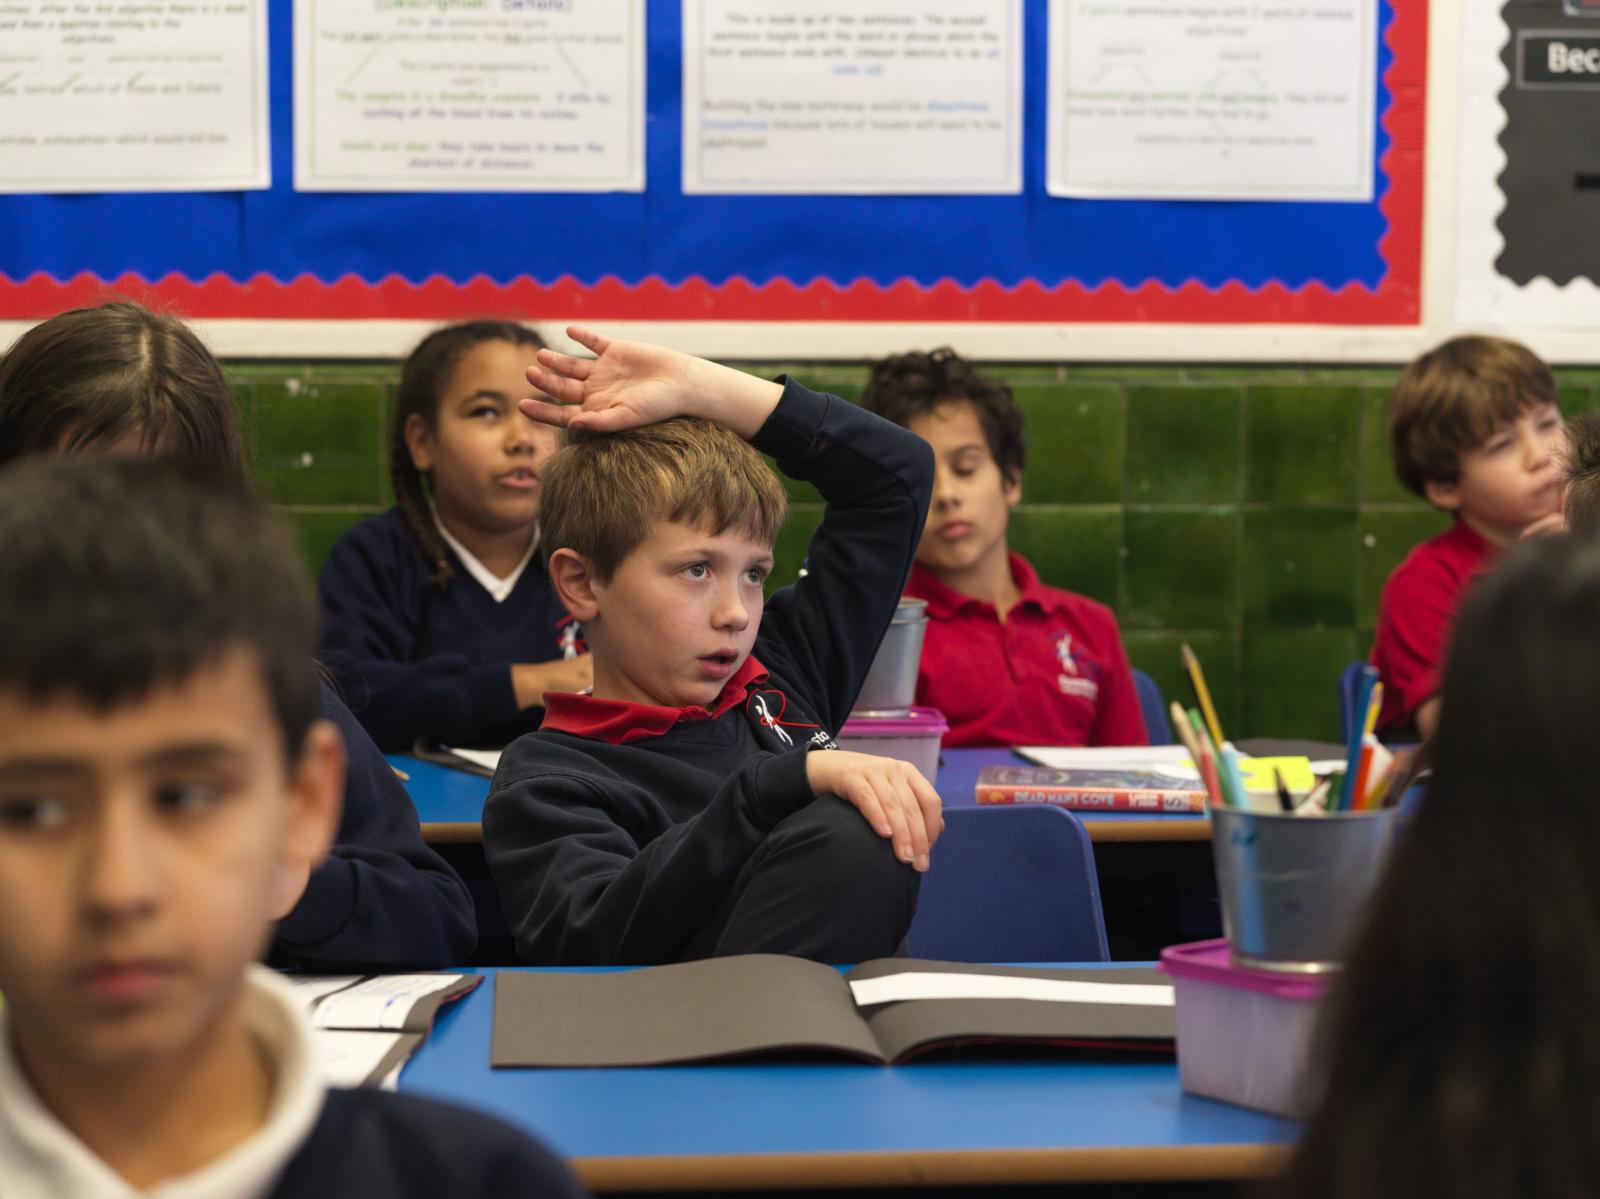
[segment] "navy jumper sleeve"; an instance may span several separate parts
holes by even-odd
[[[336,723],[344,740],[348,769],[341,823],[329,857],[311,873],[306,891],[294,909],[279,923],[269,957],[273,964],[324,970],[432,969],[456,965],[472,954],[478,940],[471,894],[447,863],[423,843],[415,807],[387,761],[339,699],[319,680],[320,716]]]

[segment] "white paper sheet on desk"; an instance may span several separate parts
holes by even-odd
[[[455,985],[461,976],[449,974],[402,974],[398,975],[380,975],[325,996],[311,1012],[312,1023],[319,1028],[378,1030],[403,1028],[413,1005],[425,996]]]
[[[1121,984],[960,973],[909,972],[850,982],[857,1006],[923,999],[1016,999],[1074,1003],[1149,1006],[1174,1006],[1173,987],[1163,984]]]
[[[1180,745],[1168,746],[1098,747],[1056,747],[1040,746],[1018,747],[1015,752],[1027,760],[1041,766],[1057,769],[1125,770],[1150,771],[1176,778],[1195,780],[1199,775],[1186,749]]]
[[[309,1015],[324,997],[353,986],[362,981],[363,975],[338,976],[332,975],[285,975],[286,980],[293,986],[296,995]]]
[[[467,749],[441,746],[444,751],[480,767],[493,771],[497,770],[502,751],[495,750]]]
[[[386,1069],[381,1080],[374,1077],[403,1040],[415,1041],[419,1038],[390,1032],[341,1030],[318,1028],[314,1030],[314,1063],[319,1074],[329,1086],[356,1087],[378,1082],[383,1089],[394,1089],[391,1080],[396,1079],[408,1053]]]

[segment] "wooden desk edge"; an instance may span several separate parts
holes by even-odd
[[[778,1189],[807,1187],[964,1185],[1046,1183],[1099,1183],[1254,1180],[1270,1177],[1284,1167],[1291,1147],[1287,1145],[1244,1144],[1065,1149],[1019,1149],[703,1155],[571,1158],[570,1163],[583,1185],[596,1190],[710,1190],[744,1188]]]
[[[425,822],[421,825],[423,841],[428,844],[458,844],[482,842],[482,822]]]

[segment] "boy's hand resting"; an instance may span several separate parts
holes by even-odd
[[[604,434],[686,415],[702,417],[725,425],[746,439],[754,436],[783,393],[778,385],[695,357],[650,344],[607,338],[580,326],[570,326],[567,335],[596,354],[596,359],[580,359],[545,348],[537,353],[537,364],[526,368],[527,381],[559,402],[531,398],[520,400],[519,409],[530,418],[548,424]]]
[[[943,830],[941,799],[933,787],[915,767],[905,761],[842,750],[807,752],[807,779],[815,795],[833,794],[855,806],[878,835],[891,841],[897,858],[920,871],[928,870],[930,849]]]
[[[511,669],[516,703],[519,709],[544,705],[545,692],[579,692],[593,685],[592,657],[586,653],[569,659],[557,659],[536,663],[514,664]]]

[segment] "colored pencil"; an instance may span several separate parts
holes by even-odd
[[[1295,804],[1284,778],[1281,769],[1275,766],[1273,771],[1280,808],[1283,812],[1292,814],[1295,810]]]
[[[1181,646],[1181,656],[1190,678],[1202,711],[1205,717],[1206,726],[1215,745],[1219,747],[1223,745],[1225,740],[1218,716],[1204,678],[1198,658],[1186,643]]]
[[[1353,802],[1353,790],[1360,761],[1372,693],[1377,680],[1377,670],[1369,664],[1363,666],[1348,740],[1344,780],[1335,801],[1329,804],[1329,810],[1338,811],[1350,810]]]

